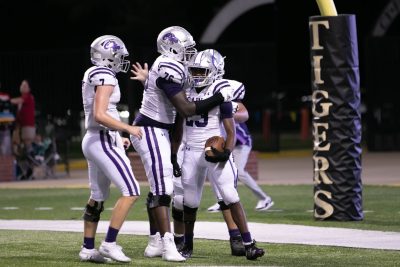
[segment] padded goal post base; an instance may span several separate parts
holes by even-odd
[[[313,127],[314,145],[313,151],[314,173],[314,218],[321,220],[338,220],[342,221],[357,220],[362,220],[364,216],[362,208],[361,155],[361,126],[360,103],[360,88],[358,47],[355,15],[325,16],[315,16],[309,18],[310,44],[311,74]]]

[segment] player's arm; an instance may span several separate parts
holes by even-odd
[[[232,113],[232,103],[230,102],[226,102],[220,106],[222,122],[226,133],[225,147],[225,150],[229,150],[229,154],[234,149],[236,138],[236,131],[235,122]]]
[[[173,174],[176,178],[181,176],[181,169],[178,162],[177,157],[178,150],[182,139],[183,129],[183,118],[178,114],[177,114],[174,126],[171,132],[171,162],[173,166]]]
[[[224,162],[229,160],[230,155],[233,150],[235,144],[236,138],[236,130],[232,112],[232,102],[225,102],[220,106],[221,116],[222,122],[225,129],[226,135],[225,145],[223,153],[212,147],[211,148],[213,152],[213,156],[205,155],[205,159],[210,162],[216,163],[217,162]]]
[[[177,83],[172,80],[168,80],[164,78],[157,78],[157,86],[166,92],[166,94],[171,102],[177,110],[182,117],[189,117],[195,115],[203,114],[207,112],[213,108],[221,104],[226,100],[230,98],[232,93],[228,90],[225,90],[216,94],[211,97],[204,100],[196,101],[192,102],[188,101],[188,100],[181,84]]]
[[[183,123],[184,121],[182,117],[178,114],[177,114],[175,122],[173,127],[171,131],[171,153],[176,155],[178,152],[178,150],[182,140],[183,130]]]
[[[23,103],[23,98],[21,97],[14,97],[16,98],[12,98],[11,97],[10,102],[15,105],[19,105]]]
[[[243,103],[241,102],[235,102],[236,105],[237,103],[237,109],[233,116],[236,123],[241,123],[246,122],[249,118],[249,114],[247,109]]]
[[[103,85],[99,86],[96,86],[96,90],[93,109],[94,119],[99,123],[109,128],[114,129],[119,131],[123,131],[135,136],[141,138],[142,134],[140,128],[136,126],[132,126],[117,120],[110,116],[107,112],[110,97],[114,89],[114,85]]]
[[[233,150],[235,143],[236,135],[234,118],[227,119],[229,118],[223,120],[223,125],[225,129],[227,136],[226,135],[225,149],[227,149],[231,152]]]

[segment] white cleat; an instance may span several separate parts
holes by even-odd
[[[153,257],[161,257],[163,253],[163,245],[160,234],[158,231],[155,235],[149,235],[149,241],[147,246],[144,252],[144,256],[152,258]]]
[[[107,242],[103,241],[100,246],[99,248],[99,252],[105,257],[110,258],[116,261],[121,262],[131,262],[131,259],[125,255],[122,251],[122,247],[116,244],[116,242]]]
[[[255,208],[256,211],[265,211],[272,207],[274,204],[274,203],[270,197],[267,197],[266,199],[258,201],[258,202]]]
[[[84,247],[82,247],[80,252],[79,253],[79,257],[81,261],[86,262],[105,263],[111,261],[111,260],[106,258],[102,256],[98,250],[94,248],[92,249],[88,249]]]
[[[219,203],[215,203],[215,204],[211,206],[206,210],[209,212],[217,212],[221,211],[221,209]]]
[[[186,261],[186,258],[181,255],[178,251],[175,244],[174,239],[174,237],[172,233],[166,232],[162,238],[163,248],[162,259],[168,261],[181,262]]]

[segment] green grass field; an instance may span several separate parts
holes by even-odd
[[[245,265],[266,266],[400,266],[400,251],[395,251],[319,246],[279,244],[260,243],[261,246],[267,249],[267,255],[255,262],[248,261],[242,257],[230,257],[228,242],[222,241],[199,239],[195,240],[195,257],[182,264],[164,262],[160,259],[147,259],[142,256],[148,238],[144,236],[120,235],[119,242],[125,249],[126,253],[135,260],[130,264],[134,266],[219,265],[228,265],[241,266]],[[253,210],[257,201],[247,188],[239,185],[239,192],[249,220],[253,222],[295,224],[328,227],[339,227],[400,232],[400,187],[376,186],[364,186],[363,196],[365,219],[359,222],[315,221],[311,212],[313,206],[312,193],[313,189],[311,185],[281,186],[262,186],[272,197],[275,204],[270,212],[257,212]],[[0,230],[0,266],[88,266],[88,263],[80,263],[77,256],[82,238],[80,233],[75,233],[36,231],[22,231]],[[83,207],[88,197],[88,189],[0,189],[0,219],[46,219],[79,220],[83,212],[72,208]],[[206,208],[215,202],[210,187],[206,186],[198,217],[199,221],[223,221],[220,213],[207,213]],[[147,220],[144,201],[148,188],[142,187],[142,196],[131,211],[128,220]],[[113,187],[110,200],[106,204],[106,208],[111,208],[118,194]],[[109,220],[110,210],[106,210],[102,216],[102,220]],[[52,210],[35,210],[39,207],[52,207]],[[96,243],[98,244],[105,235],[99,234]],[[18,207],[18,209],[7,209],[7,207]]]
[[[264,190],[273,198],[275,204],[270,212],[259,212],[253,211],[257,201],[248,189],[240,185],[239,192],[242,203],[251,222],[296,224],[305,225],[339,227],[374,230],[395,231],[400,232],[400,187],[378,186],[364,186],[363,197],[365,216],[363,221],[355,222],[315,221],[312,214],[313,204],[313,188],[309,185],[263,185]],[[0,189],[0,219],[58,219],[63,220],[68,219],[75,220],[80,219],[83,211],[71,210],[71,207],[83,207],[88,199],[89,193],[88,189]],[[204,190],[202,203],[199,209],[198,220],[217,221],[222,221],[221,214],[206,212],[207,207],[215,203],[210,187],[206,186]],[[147,220],[147,214],[145,208],[145,203],[148,187],[141,187],[142,195],[136,203],[127,220]],[[106,209],[112,207],[118,195],[117,189],[112,188],[110,199],[105,204]],[[109,219],[111,212],[107,209],[102,215],[102,219]],[[34,207],[54,207],[51,211],[41,210],[35,210]],[[4,207],[20,207],[16,210],[3,210]]]
[[[131,266],[214,266],[218,265],[229,266],[338,266],[399,266],[400,258],[398,251],[386,251],[366,249],[356,249],[335,247],[276,244],[268,244],[258,243],[267,250],[267,255],[255,261],[249,261],[242,257],[236,257],[230,256],[229,245],[226,241],[195,239],[195,256],[185,263],[174,263],[162,261],[161,258],[149,259],[142,255],[148,239],[144,236],[120,235],[118,239],[119,244],[123,246],[125,253],[133,259]],[[0,231],[0,243],[2,247],[0,251],[0,266],[25,266],[30,267],[55,266],[93,266],[93,263],[80,263],[77,255],[81,244],[81,233],[72,233],[25,231]],[[104,238],[103,234],[99,234],[98,239]]]

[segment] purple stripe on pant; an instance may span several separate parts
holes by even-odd
[[[127,187],[130,195],[132,196],[134,195],[132,191],[132,189],[121,167],[116,160],[107,149],[106,147],[104,133],[103,131],[100,131],[100,137],[101,143],[103,150],[110,159],[113,162],[117,169],[120,174],[124,180]]]
[[[112,146],[111,141],[111,137],[108,132],[107,135],[107,137],[110,149],[118,158],[122,163],[125,169],[129,176],[130,180],[132,183],[134,187],[135,193],[137,195],[139,195],[139,191],[137,186],[135,182],[135,180],[132,174],[131,175],[131,171],[119,154],[116,152]]]
[[[158,159],[159,163],[160,175],[160,179],[162,190],[161,194],[165,194],[165,185],[164,178],[163,167],[161,155],[158,143],[155,132],[154,133],[154,128],[151,128],[151,131],[153,135],[154,145],[155,146]]]
[[[234,175],[234,187],[237,188],[238,174],[238,170],[235,174],[235,169],[231,160],[230,158],[229,160],[228,160],[232,169],[232,171]]]
[[[159,195],[158,182],[156,168],[155,164],[155,160],[154,151],[153,152],[150,136],[149,130],[148,128],[150,127],[144,127],[146,135],[146,139],[149,151],[150,151],[151,158],[152,164],[152,171],[155,183],[156,191],[156,195]]]

